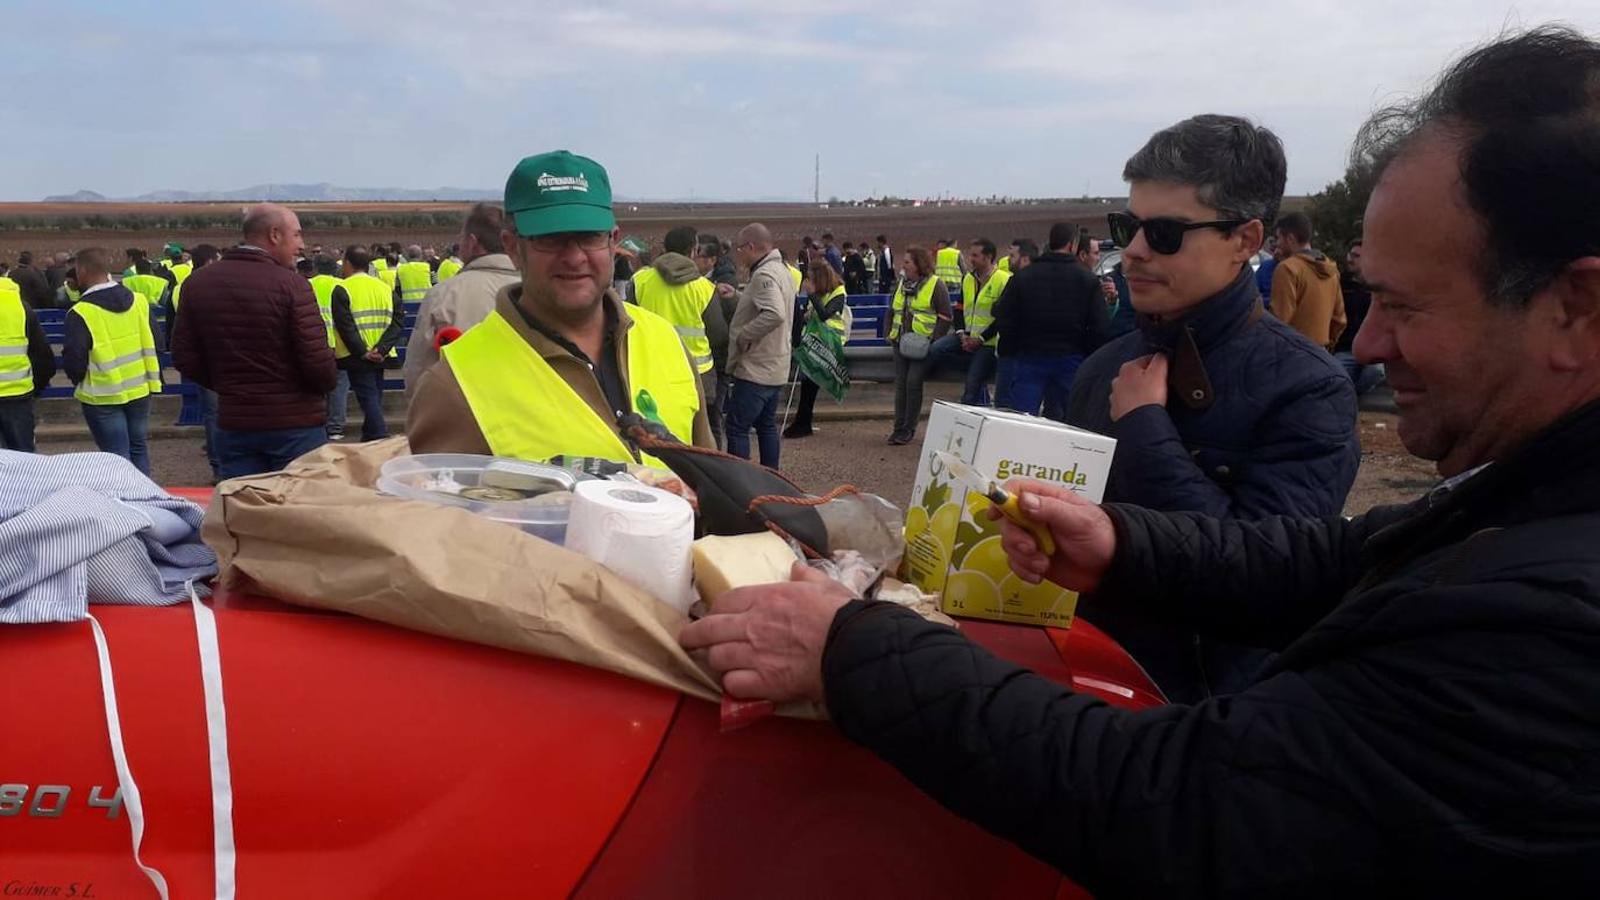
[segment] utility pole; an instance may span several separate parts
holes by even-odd
[[[820,154],[815,155],[814,182],[814,205],[820,205]]]

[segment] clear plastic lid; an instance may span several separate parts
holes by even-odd
[[[464,508],[476,514],[519,527],[550,538],[556,528],[563,534],[569,517],[571,493],[577,482],[588,478],[558,467],[514,459],[472,454],[420,454],[395,458],[383,464],[376,488],[391,496]]]

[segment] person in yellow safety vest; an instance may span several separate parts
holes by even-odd
[[[376,276],[394,292],[399,296],[398,278],[399,256],[390,254],[383,258],[386,263],[382,266],[374,266]]]
[[[129,459],[142,472],[149,475],[148,435],[149,395],[161,392],[161,373],[151,323],[150,308],[144,298],[112,280],[109,273],[110,252],[100,248],[89,248],[78,252],[76,270],[83,297],[67,313],[62,366],[77,389],[75,393],[98,449]]]
[[[799,267],[791,263],[785,257],[784,264],[790,273],[794,283],[794,287],[797,294],[801,291],[804,281],[804,274]]]
[[[618,417],[635,412],[656,419],[681,441],[703,447],[714,446],[694,366],[671,323],[641,307],[625,304],[609,289],[618,237],[607,173],[598,163],[563,150],[524,158],[507,179],[504,204],[509,226],[501,239],[524,281],[502,289],[490,316],[443,348],[441,360],[421,377],[408,415],[407,434],[412,451],[484,453],[540,461],[558,457],[590,457],[660,466],[660,462],[631,448],[618,432]]]
[[[336,364],[350,355],[349,349],[340,338],[334,324],[332,309],[333,290],[343,282],[338,276],[342,264],[326,254],[319,254],[312,259],[314,275],[309,279],[327,330],[329,346],[334,350]],[[327,395],[327,419],[325,427],[329,440],[338,441],[343,439],[347,413],[347,404],[350,385],[348,373],[345,368],[339,367],[335,388]]]
[[[146,259],[140,258],[135,263],[135,275],[125,276],[122,281],[123,286],[143,297],[151,309],[164,309],[167,304],[167,295],[172,285],[164,278],[154,273],[155,266]]]
[[[966,374],[961,402],[968,405],[985,406],[990,404],[989,382],[995,373],[997,364],[995,350],[997,335],[990,327],[995,319],[994,308],[1011,276],[996,265],[997,249],[992,241],[981,237],[969,246],[966,258],[970,272],[963,277],[961,292],[966,314],[966,328],[946,336],[937,342],[930,353],[930,370],[942,363],[957,359],[962,361]]]
[[[367,273],[371,259],[364,248],[351,245],[344,257],[341,282],[331,290],[330,302],[336,337],[334,350],[338,367],[345,372],[363,413],[362,442],[388,437],[388,431],[381,404],[386,359],[397,357],[395,349],[403,334],[404,310],[399,295],[380,279]]]
[[[432,271],[427,262],[423,260],[421,246],[412,245],[406,249],[406,261],[401,263],[396,270],[397,285],[403,303],[419,303],[432,285]]]
[[[958,329],[964,328],[964,312],[959,298],[962,279],[966,272],[965,262],[961,252],[953,240],[940,240],[935,255],[936,274],[945,285],[948,294],[952,301],[954,326]]]
[[[905,248],[900,254],[902,268],[901,277],[891,299],[888,339],[893,349],[896,376],[894,425],[888,443],[892,445],[904,445],[913,441],[921,414],[923,384],[928,368],[928,358],[913,359],[901,353],[899,339],[903,333],[915,333],[935,342],[947,333],[951,325],[951,304],[945,284],[936,274],[933,254],[923,247],[913,245]]]
[[[669,231],[663,239],[664,252],[632,276],[630,283],[632,301],[643,308],[657,314],[671,323],[683,342],[699,375],[704,376],[712,372],[713,362],[707,330],[706,316],[721,314],[720,304],[712,304],[715,286],[702,275],[689,254],[693,252],[696,232],[693,226],[680,226]],[[714,383],[707,384],[702,377],[702,391],[714,391]]]
[[[848,341],[853,321],[846,288],[839,276],[825,258],[819,258],[810,263],[807,271],[809,282],[806,317],[819,319],[844,340]],[[806,375],[799,373],[800,397],[794,417],[782,433],[783,439],[798,439],[814,434],[813,414],[820,387]]]
[[[192,262],[185,260],[184,248],[180,245],[168,242],[163,248],[163,257],[161,263],[172,275],[174,279],[174,287],[181,284],[192,273],[194,266]]]
[[[35,452],[35,396],[47,387],[56,370],[54,351],[32,307],[23,300],[21,290],[17,283],[5,274],[5,266],[0,263],[0,449],[28,452]]]
[[[464,266],[464,264],[459,255],[459,245],[453,245],[450,249],[448,256],[440,261],[436,274],[436,283],[442,282],[459,273]]]
[[[166,327],[166,335],[169,347],[176,328],[176,321],[184,282],[179,282],[170,289],[163,311]],[[190,274],[210,264],[220,258],[220,250],[213,244],[203,243],[193,246],[191,253]],[[206,393],[203,388],[202,397],[203,401]]]

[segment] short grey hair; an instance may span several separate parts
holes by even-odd
[[[1283,144],[1273,132],[1242,117],[1208,114],[1196,116],[1159,131],[1126,162],[1122,177],[1126,182],[1153,181],[1195,186],[1200,201],[1227,218],[1258,219],[1268,224],[1276,218],[1285,187],[1287,167]]]

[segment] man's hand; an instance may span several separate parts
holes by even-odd
[[[964,334],[961,338],[961,347],[966,352],[975,352],[978,348],[982,346],[982,339]]]
[[[1046,557],[1029,531],[1004,518],[998,509],[990,507],[988,516],[1002,523],[1002,546],[1006,551],[1010,568],[1023,580],[1035,585],[1045,579],[1068,589],[1083,592],[1095,590],[1115,555],[1116,535],[1109,516],[1096,504],[1063,487],[1025,479],[1013,479],[1006,484],[1007,490],[1017,495],[1021,509],[1028,517],[1049,528],[1056,545],[1056,554]]]
[[[369,362],[375,363],[379,363],[383,361],[384,357],[382,353],[376,350],[369,350],[364,355],[364,359]]]
[[[725,299],[735,297],[738,292],[734,286],[724,283],[718,283],[715,288],[715,292],[718,297]]]
[[[1164,354],[1157,353],[1135,359],[1122,365],[1118,376],[1113,380],[1110,401],[1110,414],[1112,421],[1117,421],[1133,410],[1148,405],[1166,406],[1167,397],[1168,360]]]
[[[718,599],[715,612],[686,626],[679,635],[680,644],[690,651],[702,651],[710,667],[721,677],[724,690],[733,697],[784,702],[797,699],[823,700],[821,661],[827,636],[837,610],[856,597],[840,584],[800,562],[793,565],[790,582],[741,588],[728,592]]]

